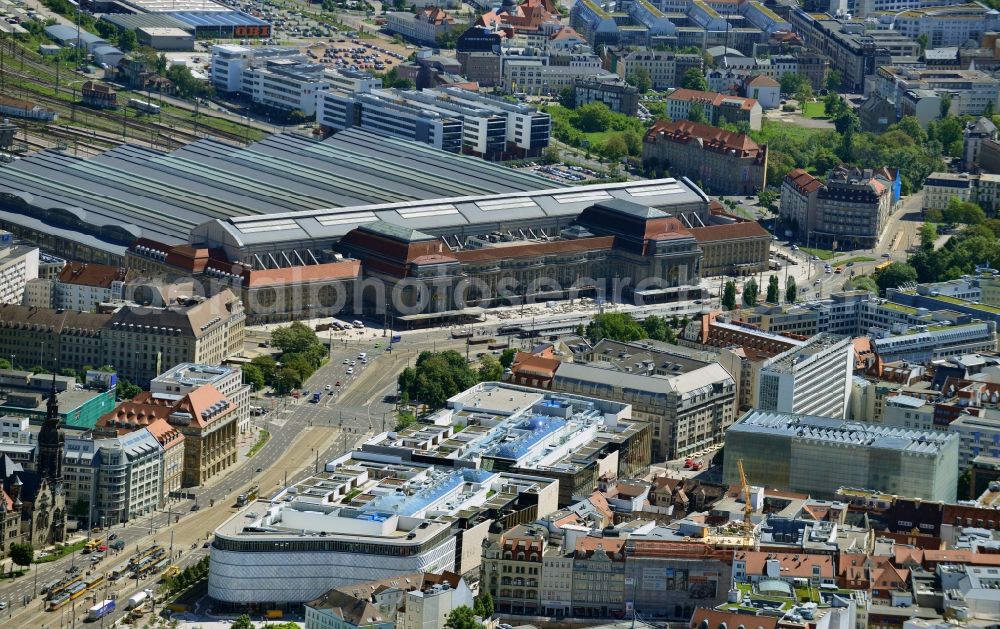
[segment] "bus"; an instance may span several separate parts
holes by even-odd
[[[834,271],[835,274],[842,274],[844,270],[844,266],[837,266]]]
[[[101,544],[100,539],[91,539],[87,541],[82,550],[82,554],[88,554],[95,551]]]
[[[86,581],[86,589],[93,589],[99,587],[105,580],[105,576],[102,574],[91,578]]]
[[[886,268],[892,264],[892,260],[887,260],[875,265],[874,269],[876,272]]]

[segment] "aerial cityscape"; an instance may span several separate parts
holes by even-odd
[[[5,628],[368,629],[1000,629],[1000,0],[0,0],[0,626]]]

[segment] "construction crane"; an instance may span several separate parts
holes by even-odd
[[[744,541],[748,547],[752,544],[754,536],[754,527],[752,519],[753,509],[750,486],[747,480],[742,459],[738,460],[738,467],[740,478],[742,491],[744,495],[744,513],[742,526]]]

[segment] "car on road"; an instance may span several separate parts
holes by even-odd
[[[109,537],[108,538],[109,541],[113,541],[113,540],[117,539],[118,535],[117,533],[110,533]]]
[[[352,367],[356,365],[356,361],[355,360],[351,360],[349,364]]]
[[[881,254],[881,257],[884,258],[890,258],[891,256],[891,254],[887,252]]]
[[[821,278],[817,278],[814,282],[814,285],[818,285],[822,283],[822,279]]]
[[[350,375],[354,373],[354,369],[351,367],[349,367],[346,371],[347,374]]]
[[[341,385],[341,381],[337,380],[335,384],[336,387],[340,387]]]
[[[198,511],[200,508],[200,504],[199,506],[196,502],[191,508],[191,511]]]
[[[811,258],[811,260],[815,261],[819,261],[821,259],[816,255],[812,255]]]
[[[855,263],[852,261],[850,261],[846,263],[847,268],[848,267],[853,267]]]
[[[342,362],[342,364],[347,365],[350,363],[350,360],[345,358]]]
[[[381,347],[381,344],[377,342],[374,344],[374,348],[378,349],[379,348]]]
[[[330,390],[332,389],[332,385],[331,384],[327,384],[325,387],[326,390]]]

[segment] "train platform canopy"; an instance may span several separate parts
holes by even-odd
[[[139,238],[147,238],[167,245],[187,243],[196,226],[213,220],[344,207],[548,189],[551,181],[474,158],[440,151],[424,145],[352,128],[321,142],[301,135],[279,134],[242,148],[207,138],[168,153],[128,144],[87,159],[48,150],[26,157],[0,170],[0,195],[6,199],[0,211],[0,223],[18,233],[50,234],[113,258],[123,256],[126,248]]]
[[[128,14],[122,13],[110,13],[102,15],[100,19],[126,30],[137,30],[145,28],[177,28],[189,33],[194,33],[194,27],[167,14],[153,13]]]

